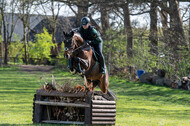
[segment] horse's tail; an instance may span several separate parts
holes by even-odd
[[[107,91],[107,94],[114,98],[114,100],[118,100],[117,96],[113,93],[113,90],[112,92],[109,88]]]

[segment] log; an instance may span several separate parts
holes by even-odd
[[[107,100],[112,101],[115,99],[111,96],[107,94],[102,93],[104,92],[99,91],[95,91],[93,92],[95,96],[97,96],[95,95],[101,96]]]
[[[43,89],[39,89],[38,91],[37,89],[37,94],[43,96],[55,96],[70,97],[84,97],[87,95],[83,92],[74,93],[60,92],[56,91],[52,90],[53,91],[47,92],[47,91]]]
[[[116,114],[114,113],[92,113],[92,116],[95,117],[115,117]]]
[[[88,104],[82,103],[78,104],[74,103],[66,103],[58,102],[54,102],[40,101],[35,101],[35,104],[43,105],[54,106],[66,106],[79,107],[90,107],[90,105]]]
[[[92,120],[95,121],[115,121],[115,117],[92,117]]]
[[[50,120],[43,120],[42,123],[52,123],[65,124],[70,124],[83,125],[84,123],[85,122],[80,122],[68,121],[64,121]]]
[[[35,94],[34,97],[33,101],[34,99],[33,106],[33,123],[40,123],[42,118],[41,115],[42,117],[42,106],[40,105],[36,105],[35,102],[37,100],[41,100],[41,96],[37,94]]]
[[[98,108],[111,109],[115,109],[116,107],[116,105],[94,105],[93,103],[92,108]]]
[[[97,113],[115,113],[116,111],[116,109],[92,109],[92,112]]]
[[[107,121],[92,121],[92,124],[97,124],[95,125],[102,124],[107,124],[105,125],[113,124],[114,126],[115,122],[114,120],[113,122]]]
[[[101,104],[106,105],[116,105],[115,101],[106,101],[96,100],[92,100],[92,104],[96,104],[103,105]]]

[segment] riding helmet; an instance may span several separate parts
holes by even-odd
[[[87,17],[83,17],[81,20],[81,24],[84,25],[88,25],[86,24],[90,23],[90,19]]]

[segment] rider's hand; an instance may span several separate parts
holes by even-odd
[[[92,44],[92,41],[88,40],[85,41],[89,44]]]

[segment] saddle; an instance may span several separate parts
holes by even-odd
[[[92,47],[93,53],[93,58],[96,59],[94,60],[98,62],[98,57],[95,50],[92,46],[88,45],[89,46],[83,46],[85,47],[81,49],[84,50],[89,51]]]
[[[85,46],[84,45],[82,49],[81,47],[81,51],[85,51],[83,50],[88,51],[90,51],[91,48],[93,53],[92,55],[94,59],[96,62],[90,70],[86,73],[85,74],[87,77],[92,71],[93,70],[97,67],[98,63],[99,64],[97,55],[93,47],[87,44]],[[79,70],[77,71],[82,71],[82,68],[81,70],[79,62],[84,62],[82,63],[87,65],[84,65],[88,67],[89,64],[88,64],[86,60],[80,58],[76,58],[75,60],[78,64],[77,63],[77,67]]]

